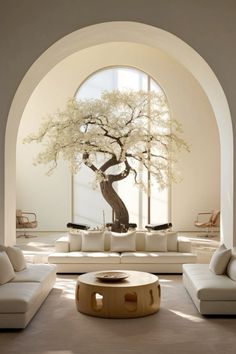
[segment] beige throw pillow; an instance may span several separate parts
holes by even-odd
[[[212,257],[209,265],[209,269],[214,273],[218,275],[221,275],[225,273],[227,265],[230,259],[231,255],[231,249],[227,249],[223,243],[214,253]]]
[[[104,251],[104,232],[98,231],[82,231],[82,245],[81,249],[82,251],[95,252],[99,252]]]
[[[27,265],[26,264],[23,252],[21,250],[19,247],[7,247],[6,250],[6,252],[10,260],[13,267],[16,272],[20,271],[26,268]]]
[[[118,252],[131,252],[136,251],[136,234],[135,232],[119,233],[111,232],[111,245],[110,247],[111,251]]]
[[[146,251],[163,252],[167,252],[167,234],[162,232],[148,232],[150,233],[146,233],[145,240],[145,249]]]
[[[7,246],[0,245],[0,252],[1,252],[5,251],[6,253]]]
[[[232,255],[228,264],[227,269],[227,274],[232,280],[236,281],[236,248],[234,248],[232,252]]]
[[[1,252],[0,253],[0,285],[2,285],[8,282],[15,277],[15,273],[12,265],[5,251]]]
[[[235,281],[236,281],[236,257],[233,258],[232,257],[228,265],[227,270],[227,274],[229,277],[230,278]]]

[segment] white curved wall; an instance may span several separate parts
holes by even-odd
[[[55,66],[42,80],[34,91],[27,104],[23,114],[18,134],[17,155],[17,207],[29,210],[34,210],[38,213],[40,222],[39,230],[63,230],[71,215],[70,185],[71,181],[69,173],[63,161],[53,176],[45,177],[46,166],[32,167],[32,158],[41,147],[33,145],[21,145],[22,137],[37,129],[41,117],[54,112],[59,108],[63,106],[68,97],[72,96],[82,81],[93,72],[105,66],[120,65],[128,65],[136,67],[150,74],[162,87],[165,91],[171,106],[172,116],[182,122],[184,129],[184,136],[191,146],[191,154],[181,154],[179,166],[184,180],[179,184],[172,185],[172,200],[171,219],[175,228],[179,230],[192,230],[197,212],[218,208],[220,201],[220,173],[219,140],[218,132],[214,115],[208,100],[200,85],[186,69],[170,56],[160,50],[144,45],[132,43],[118,42],[99,45],[84,49],[68,57]],[[52,214],[47,211],[55,210]]]
[[[15,87],[16,91],[10,107],[8,116],[6,120],[4,159],[4,168],[1,174],[1,188],[4,192],[4,197],[1,201],[2,205],[1,213],[2,223],[2,230],[0,237],[2,244],[15,244],[15,222],[16,194],[16,141],[19,124],[26,105],[32,93],[42,78],[59,62],[71,54],[94,45],[115,41],[120,41],[142,43],[154,48],[158,48],[167,53],[187,68],[201,85],[208,98],[213,109],[219,130],[221,155],[221,240],[229,247],[236,244],[236,233],[234,233],[234,206],[235,202],[234,189],[234,152],[232,119],[227,99],[220,83],[209,65],[215,66],[211,58],[214,51],[211,46],[212,42],[207,41],[207,46],[200,45],[200,53],[204,52],[204,47],[210,55],[209,64],[190,46],[178,37],[162,29],[137,22],[121,21],[99,23],[71,32],[60,32],[56,38],[61,38],[49,47],[46,51],[39,56],[36,54],[37,61],[32,61],[32,65],[27,72],[20,66],[16,67],[25,75],[19,85]],[[233,92],[233,86],[223,79],[224,87],[229,89],[228,94]],[[217,74],[222,73],[218,66]],[[231,99],[231,110],[234,102]],[[70,33],[63,37],[63,33]],[[13,80],[16,86],[18,81]],[[185,32],[187,27],[183,24]],[[0,160],[3,161],[3,153]],[[214,58],[218,57],[216,52]],[[193,36],[194,31],[189,35]],[[40,24],[40,34],[42,29]]]

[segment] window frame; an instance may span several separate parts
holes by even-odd
[[[83,85],[91,78],[99,73],[107,70],[116,69],[128,69],[135,70],[143,74],[147,77],[147,92],[151,92],[151,82],[155,83],[158,86],[165,96],[167,104],[169,111],[169,115],[171,118],[171,108],[165,91],[159,83],[148,73],[141,69],[134,66],[126,65],[113,65],[109,66],[106,66],[98,69],[93,72],[84,79],[77,88],[74,93],[75,99]],[[146,194],[147,218],[147,223],[150,224],[151,222],[151,213],[152,209],[151,202],[152,196],[151,177],[151,173],[147,170],[148,189],[148,193]],[[171,202],[172,186],[170,182],[170,184],[167,188],[167,223],[171,218],[171,209],[172,211]],[[74,177],[72,173],[71,180],[71,191],[72,199],[71,197],[72,203],[71,207],[72,213],[72,219],[74,222]],[[112,212],[112,221],[114,222],[115,217],[113,209]],[[142,192],[139,188],[139,201],[140,199],[140,195]],[[169,166],[170,171],[171,170],[172,166]],[[139,216],[139,223],[141,219]],[[140,207],[139,210],[140,212]]]

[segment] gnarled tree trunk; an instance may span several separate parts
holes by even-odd
[[[117,165],[121,163],[116,157],[115,155],[112,155],[110,159],[103,164],[99,169],[93,164],[89,164],[86,162],[89,157],[89,153],[84,153],[83,157],[85,165],[91,169],[95,172],[103,173],[106,177],[106,179],[100,182],[100,186],[101,192],[104,198],[114,211],[115,215],[115,221],[112,225],[112,231],[121,232],[124,230],[128,230],[129,226],[129,214],[127,209],[124,203],[114,189],[112,185],[115,181],[119,181],[124,179],[129,175],[131,168],[127,160],[123,161],[125,168],[121,173],[115,175],[111,174],[106,175],[106,171],[111,167]]]
[[[112,230],[118,232],[120,232],[124,230],[124,229],[127,230],[129,226],[129,214],[127,209],[125,205],[119,196],[114,189],[112,185],[113,181],[112,180],[112,176],[108,176],[108,181],[104,181],[100,182],[100,187],[102,194],[104,198],[112,208],[113,209],[115,214],[115,219],[119,222],[116,224],[115,222],[113,226],[112,225]]]

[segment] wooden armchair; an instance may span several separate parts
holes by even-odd
[[[26,229],[32,229],[37,227],[38,223],[36,214],[32,212],[25,212],[19,209],[17,209],[16,212],[16,229],[23,229],[23,234],[17,235],[17,237],[24,237],[28,238],[33,237],[37,237],[32,235],[26,234]]]
[[[214,228],[218,228],[220,225],[220,211],[218,210],[214,210],[211,212],[202,212],[197,214],[197,219],[194,224],[195,226],[199,228],[205,229],[207,230],[207,234],[203,236],[209,236],[207,237],[214,236],[212,233],[212,232]]]

